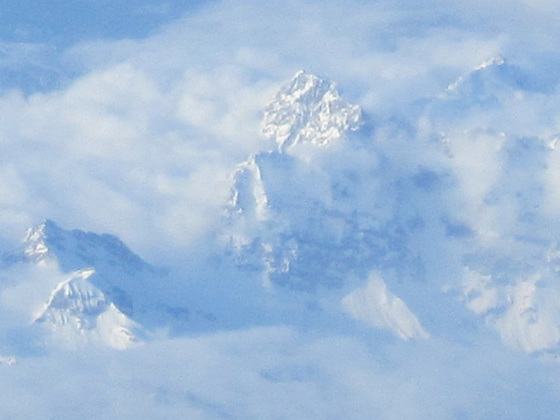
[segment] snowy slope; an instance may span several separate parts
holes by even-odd
[[[38,264],[45,264],[51,261],[57,261],[63,271],[77,270],[86,266],[96,267],[98,271],[122,270],[123,272],[136,273],[145,271],[155,270],[129,250],[117,237],[107,234],[100,235],[79,230],[66,231],[50,220],[46,221],[28,230],[25,236],[23,253],[28,260]]]
[[[110,298],[92,284],[88,278],[95,274],[94,269],[75,271],[69,278],[61,283],[52,291],[51,295],[35,319],[35,323],[43,323],[53,330],[56,341],[62,341],[65,346],[74,347],[84,344],[99,342],[120,349],[129,348],[138,343],[144,334],[140,326],[133,321],[117,308]]]

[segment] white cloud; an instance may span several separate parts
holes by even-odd
[[[552,382],[538,382],[548,374],[557,374],[558,366],[540,366],[535,361],[521,360],[511,352],[490,348],[482,353],[440,343],[436,347],[427,344],[388,346],[373,342],[366,344],[349,337],[299,333],[287,328],[258,328],[155,343],[124,352],[108,351],[62,353],[45,357],[23,359],[13,366],[0,366],[4,379],[0,384],[3,415],[31,419],[53,416],[62,419],[89,416],[111,419],[121,418],[188,417],[199,419],[230,418],[234,419],[255,418],[270,419],[292,417],[364,419],[374,414],[379,419],[471,418],[492,417],[507,414],[512,420],[550,413],[559,391]]]

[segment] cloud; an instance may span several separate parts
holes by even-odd
[[[63,419],[86,415],[111,419],[127,417],[142,419],[157,416],[209,419],[224,418],[240,419],[249,417],[267,419],[293,417],[363,419],[374,414],[378,419],[475,418],[507,414],[508,418],[522,419],[529,415],[543,415],[553,408],[559,391],[554,383],[540,380],[557,372],[557,365],[544,366],[509,352],[490,347],[482,353],[438,343],[436,347],[427,344],[388,346],[373,342],[366,344],[348,336],[298,333],[289,328],[273,327],[252,329],[153,343],[125,352],[106,351],[62,353],[45,357],[23,359],[13,366],[2,366],[2,414],[19,418],[43,418],[50,415]]]

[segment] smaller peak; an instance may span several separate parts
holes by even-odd
[[[476,71],[485,69],[485,68],[504,65],[506,62],[505,58],[500,54],[499,54],[487,59],[475,68]]]
[[[94,267],[98,269],[102,267],[118,267],[122,270],[131,272],[145,270],[153,270],[152,266],[144,261],[130,250],[117,236],[110,234],[98,234],[77,229],[65,230],[52,221],[47,219],[35,227],[28,229],[23,242],[23,256],[25,260],[45,265],[51,261],[57,261],[62,270],[69,272],[88,267]]]
[[[41,238],[45,238],[49,233],[49,232],[62,230],[54,221],[49,219],[45,219],[44,221],[28,229],[25,236],[24,242],[34,241]]]
[[[24,253],[26,257],[36,262],[41,262],[45,260],[49,254],[48,239],[53,236],[56,236],[61,229],[55,222],[49,219],[45,219],[43,222],[33,227],[28,229],[25,235],[24,242],[25,246]]]
[[[448,86],[445,92],[452,94],[470,98],[480,103],[482,102],[489,104],[497,101],[497,97],[502,91],[512,89],[526,89],[531,87],[527,83],[525,75],[516,67],[511,65],[503,56],[498,54],[487,59],[477,66],[463,77],[459,77],[456,81]]]

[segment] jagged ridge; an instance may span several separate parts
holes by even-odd
[[[341,98],[333,83],[300,70],[289,83],[281,89],[274,99],[268,106],[265,113],[263,133],[266,137],[273,138],[277,142],[280,151],[285,151],[298,143],[310,143],[321,146],[329,145],[332,141],[342,138],[349,130],[357,130],[361,123],[361,110],[359,106],[350,104]]]

